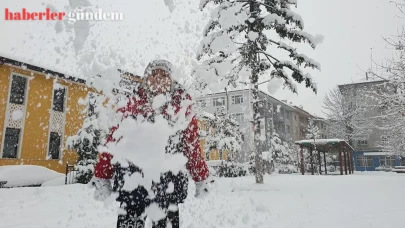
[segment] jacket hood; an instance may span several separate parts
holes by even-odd
[[[167,60],[157,59],[158,60],[153,60],[153,61],[149,63],[145,69],[143,77],[143,81],[141,85],[143,88],[147,88],[145,86],[146,82],[145,78],[151,74],[153,70],[160,69],[166,71],[168,75],[172,81],[171,87],[170,89],[170,93],[172,93],[177,90],[180,89],[182,89],[180,85],[178,83],[172,76],[172,75],[174,71],[174,65],[168,61]]]

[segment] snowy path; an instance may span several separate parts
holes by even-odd
[[[383,228],[405,227],[404,215],[405,211],[405,175],[393,173],[360,173],[350,176],[315,176],[281,175],[266,177],[264,185],[253,185],[254,178],[220,179],[214,192],[204,200],[196,199],[190,196],[186,203],[181,206],[181,221],[184,228],[236,227],[291,228],[369,228],[374,227]],[[69,186],[34,188],[0,189],[0,227],[26,228],[59,227],[72,227],[76,228],[87,227],[115,227],[116,211],[114,204],[106,207],[92,199],[92,192],[84,186],[76,185]],[[191,192],[194,186],[190,185]]]

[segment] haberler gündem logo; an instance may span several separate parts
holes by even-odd
[[[99,8],[95,12],[81,8],[77,8],[69,12],[52,12],[50,8],[46,8],[44,11],[40,12],[37,11],[33,12],[29,11],[25,8],[23,8],[19,11],[12,11],[8,8],[5,8],[5,21],[33,21],[40,20],[38,21],[47,20],[45,21],[62,20],[67,19],[70,24],[74,24],[77,21],[85,20],[94,21],[117,21],[123,20],[123,14],[119,12],[105,12]]]

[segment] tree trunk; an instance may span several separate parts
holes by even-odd
[[[301,162],[300,163],[302,176],[303,175],[305,174],[305,166],[304,161],[305,163],[304,158],[303,149],[303,145],[300,145],[300,160]]]
[[[311,175],[314,175],[314,168],[313,153],[313,148],[311,147],[309,151],[310,153],[310,159],[311,171]]]
[[[249,50],[249,59],[251,71],[251,76],[250,80],[252,92],[253,108],[253,114],[254,136],[255,163],[256,175],[255,174],[256,179],[256,183],[263,183],[263,173],[262,154],[260,148],[260,130],[259,121],[260,117],[259,108],[259,102],[258,79],[258,73],[257,69],[258,61],[258,53],[255,41],[248,40]],[[254,0],[249,3],[250,8],[251,18],[253,18],[254,22],[249,24],[248,31],[254,31],[254,24],[258,16],[258,12],[259,6]]]
[[[321,157],[321,153],[322,152],[318,151],[318,162],[319,170],[319,174],[322,175],[322,166]]]

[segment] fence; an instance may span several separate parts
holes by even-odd
[[[72,165],[66,164],[65,179],[65,185],[70,184],[76,183],[75,182],[76,176],[78,170],[76,169],[75,169],[74,165]]]

